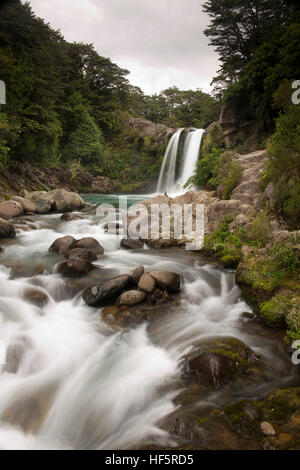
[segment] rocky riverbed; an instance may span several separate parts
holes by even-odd
[[[175,246],[162,250],[142,244],[136,247],[122,245],[121,238],[108,232],[107,227],[89,206],[72,213],[27,214],[2,222],[14,228],[15,239],[2,239],[0,299],[1,339],[6,345],[6,358],[0,378],[0,445],[4,448],[68,448],[87,449],[192,448],[197,449],[298,448],[299,374],[283,341],[284,330],[265,328],[241,297],[233,270],[220,268],[203,254],[184,250]]]

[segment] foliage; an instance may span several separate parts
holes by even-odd
[[[265,246],[268,241],[270,237],[270,230],[271,232],[270,226],[269,219],[266,212],[262,209],[255,217],[252,222],[251,230],[250,231],[249,238],[258,246]]]
[[[271,138],[268,150],[268,162],[264,178],[264,183],[266,184],[271,181],[275,184],[276,209],[286,218],[293,227],[298,228],[300,219],[300,106],[289,106],[287,113],[283,114],[277,119],[276,126],[276,131]]]

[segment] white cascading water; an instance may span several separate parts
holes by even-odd
[[[181,169],[178,178],[176,178],[177,163],[180,138],[184,129],[178,129],[175,134],[171,138],[169,144],[166,150],[160,172],[156,193],[162,193],[166,191],[169,194],[179,194],[185,191],[184,187],[188,180],[193,174],[195,170],[195,166],[198,160],[203,135],[205,131],[202,129],[191,130],[186,137],[183,147],[183,151]]]
[[[160,172],[157,188],[157,194],[165,191],[170,192],[173,190],[175,182],[176,165],[178,152],[179,143],[181,135],[184,129],[180,127],[176,132],[171,138],[167,147],[164,157]]]
[[[135,449],[151,443],[168,446],[174,442],[157,423],[175,410],[174,397],[177,392],[181,356],[203,337],[221,335],[238,337],[269,361],[273,360],[275,371],[272,377],[285,376],[287,365],[281,363],[277,341],[268,340],[265,336],[244,331],[241,313],[250,309],[241,298],[234,280],[234,273],[222,271],[206,265],[205,261],[187,251],[128,251],[121,249],[119,239],[107,236],[95,216],[86,213],[84,220],[61,222],[59,214],[35,217],[36,230],[18,233],[17,243],[4,244],[0,259],[4,264],[16,267],[17,260],[33,268],[41,263],[48,266],[50,272],[13,279],[11,269],[0,264],[0,338],[9,353],[0,375],[0,449]],[[80,294],[81,286],[72,294],[70,280],[64,279],[53,270],[53,263],[61,262],[47,251],[55,239],[68,233],[77,238],[93,236],[104,246],[105,256],[95,262],[107,278],[124,273],[141,264],[148,270],[166,270],[180,273],[184,279],[184,289],[177,305],[167,304],[153,323],[143,322],[135,327],[124,329],[114,328],[105,322],[102,309],[93,309],[85,305]],[[29,303],[24,294],[29,289],[38,289],[48,296],[49,302],[42,307]]]

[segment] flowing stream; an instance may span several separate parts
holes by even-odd
[[[120,248],[120,239],[106,234],[93,210],[84,212],[84,219],[70,222],[61,222],[59,214],[25,217],[33,230],[18,232],[17,239],[3,246],[0,263],[0,340],[5,343],[8,354],[0,376],[0,449],[134,449],[153,443],[169,446],[174,444],[167,431],[159,427],[159,422],[175,410],[174,398],[183,386],[179,383],[181,358],[201,338],[218,335],[238,337],[262,357],[266,365],[258,383],[207,393],[205,404],[218,406],[244,396],[252,397],[292,380],[293,371],[276,333],[265,329],[257,321],[244,318],[242,314],[251,310],[242,299],[234,280],[234,273],[213,267],[203,257],[180,249],[127,251]],[[85,305],[80,294],[84,286],[92,282],[91,278],[79,280],[64,279],[56,273],[56,265],[62,259],[47,252],[54,239],[66,234],[79,238],[91,236],[97,239],[105,249],[105,255],[94,263],[100,267],[102,280],[127,272],[141,264],[147,269],[169,270],[179,273],[184,277],[184,287],[178,301],[145,311],[146,315],[141,323],[124,329],[111,326],[104,321],[102,309],[93,309]],[[25,299],[27,289],[38,289],[50,298],[45,306],[36,306]],[[103,196],[97,196],[97,202],[108,200]],[[146,318],[149,314],[154,315],[151,322]]]

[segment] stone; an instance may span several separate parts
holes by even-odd
[[[60,219],[61,220],[66,222],[79,220],[83,219],[83,216],[79,214],[76,214],[68,212],[62,215]]]
[[[176,273],[165,271],[152,271],[148,273],[154,278],[157,284],[161,289],[166,290],[170,293],[172,294],[176,294],[180,292],[181,284],[181,282],[180,275]]]
[[[38,307],[42,308],[48,303],[49,299],[49,298],[46,293],[40,290],[35,288],[30,288],[32,289],[26,289],[23,295],[24,300]]]
[[[0,217],[5,219],[9,219],[15,217],[21,216],[23,213],[23,209],[22,205],[17,202],[13,201],[7,201],[0,204]]]
[[[34,213],[38,210],[37,209],[35,202],[31,201],[28,199],[16,196],[14,196],[10,199],[20,204],[22,206],[24,213]]]
[[[10,239],[15,238],[16,235],[15,230],[13,225],[9,223],[5,220],[1,218],[0,219],[0,239]]]
[[[80,248],[88,250],[93,252],[94,254],[99,255],[103,255],[104,253],[104,249],[99,242],[95,239],[91,237],[87,237],[79,240],[75,242],[74,248]]]
[[[141,264],[140,266],[138,266],[133,270],[132,274],[131,274],[134,285],[138,285],[138,283],[141,277],[144,273],[144,268]]]
[[[83,299],[87,305],[92,306],[105,306],[109,301],[113,301],[125,290],[131,287],[132,283],[132,278],[128,275],[120,275],[110,280],[101,282],[101,283],[94,284],[85,289],[82,295]]]
[[[84,207],[84,203],[81,197],[77,193],[68,191],[62,188],[63,189],[58,189],[47,192],[47,196],[54,200],[54,210],[61,212],[70,212],[82,209]]]
[[[78,277],[86,274],[93,270],[95,267],[91,262],[87,260],[77,259],[72,259],[67,261],[60,264],[57,269],[58,273],[66,277]]]
[[[144,245],[142,241],[139,239],[137,240],[129,238],[125,238],[121,240],[121,247],[128,249],[143,249]]]
[[[120,305],[131,306],[141,303],[145,300],[147,295],[146,292],[142,291],[134,290],[129,290],[131,291],[124,292],[121,296],[119,301]]]
[[[211,338],[203,339],[196,348],[184,357],[184,374],[188,379],[204,385],[209,385],[218,388],[224,381],[231,380],[236,376],[245,374],[250,370],[252,366],[256,365],[259,359],[257,355],[246,345],[236,338],[228,337],[217,337]]]
[[[156,285],[156,281],[155,280],[150,274],[144,273],[141,277],[138,284],[138,288],[148,293],[152,293],[155,289]]]
[[[98,259],[97,255],[92,251],[82,248],[73,248],[65,254],[65,257],[71,260],[83,260],[94,261]]]
[[[276,435],[276,432],[274,428],[271,423],[266,422],[262,422],[260,426],[262,431],[265,436],[271,437]]]
[[[65,253],[70,250],[75,246],[76,241],[72,236],[66,235],[66,236],[56,239],[50,247],[49,250],[51,252],[61,254]]]

